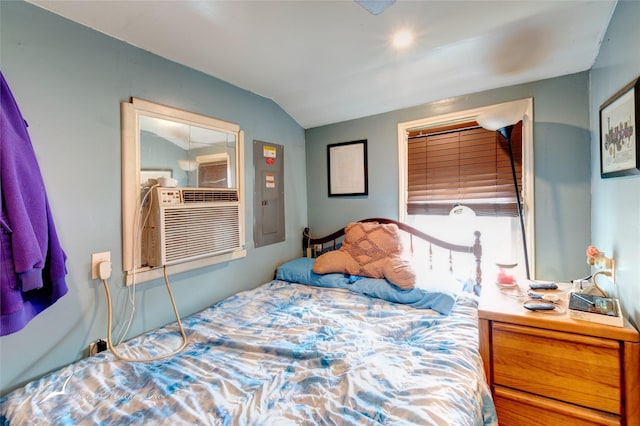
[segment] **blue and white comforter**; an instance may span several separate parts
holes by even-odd
[[[182,321],[190,342],[183,352],[167,359],[145,363],[120,362],[108,351],[75,363],[0,398],[0,423],[15,425],[53,424],[256,425],[471,425],[498,424],[478,351],[477,302],[472,295],[460,295],[451,315],[444,317],[427,311],[368,297],[342,289],[326,289],[275,280],[254,290],[238,294]],[[130,357],[146,357],[168,352],[179,346],[181,340],[175,324],[144,335],[118,347],[120,353]]]

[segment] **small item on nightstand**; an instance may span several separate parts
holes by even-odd
[[[573,292],[576,293],[582,294],[586,294],[590,293],[594,286],[592,280],[591,282],[591,277],[587,277],[587,278],[572,280],[573,286]]]
[[[601,297],[592,295],[584,294],[571,293],[569,299],[568,305],[570,317],[574,319],[592,322],[620,327],[624,327],[624,319],[621,313],[620,305],[618,299]]]
[[[528,296],[532,298],[532,299],[549,301],[550,302],[557,302],[560,298],[561,297],[556,294],[544,294],[532,292],[528,292]]]
[[[527,302],[529,303],[524,303],[523,306],[527,309],[534,311],[540,311],[555,310],[557,306],[552,303],[540,302]]]
[[[557,284],[553,283],[529,283],[529,288],[533,290],[554,290],[558,289],[558,288]]]
[[[516,285],[516,279],[513,275],[506,272],[505,269],[513,269],[518,263],[512,264],[496,263],[499,269],[497,277],[497,284],[504,286],[511,286]]]

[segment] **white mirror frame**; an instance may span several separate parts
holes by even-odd
[[[236,138],[236,157],[237,183],[240,205],[240,222],[241,238],[243,249],[218,255],[182,263],[166,266],[166,274],[173,274],[240,258],[246,257],[245,238],[244,175],[244,133],[238,125],[203,115],[132,97],[130,102],[121,102],[122,175],[122,238],[123,268],[125,275],[125,284],[130,285],[163,277],[164,273],[163,267],[139,266],[141,255],[140,248],[141,230],[136,230],[136,217],[140,201],[140,116],[148,116],[235,134]]]

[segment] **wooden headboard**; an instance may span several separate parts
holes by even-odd
[[[478,231],[474,231],[474,244],[469,246],[450,243],[427,234],[413,227],[395,220],[386,218],[369,218],[358,221],[361,222],[374,222],[386,224],[396,224],[400,230],[406,232],[410,237],[411,245],[414,237],[429,243],[429,264],[432,265],[432,245],[449,251],[449,269],[453,272],[452,252],[467,253],[474,255],[476,268],[475,285],[474,290],[477,295],[480,292],[482,280],[481,262],[482,252],[482,246],[480,240],[481,233]],[[303,250],[303,256],[310,257],[315,257],[327,249],[337,249],[345,234],[344,228],[326,236],[318,237],[312,237],[308,226],[304,231],[302,244]],[[317,247],[322,248],[317,251]]]

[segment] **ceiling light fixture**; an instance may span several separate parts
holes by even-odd
[[[378,15],[385,11],[389,7],[394,4],[396,0],[355,0],[358,4],[374,15]]]
[[[406,48],[412,44],[413,40],[413,34],[408,30],[400,30],[394,34],[392,40],[394,48],[395,47],[398,49],[402,49]]]

